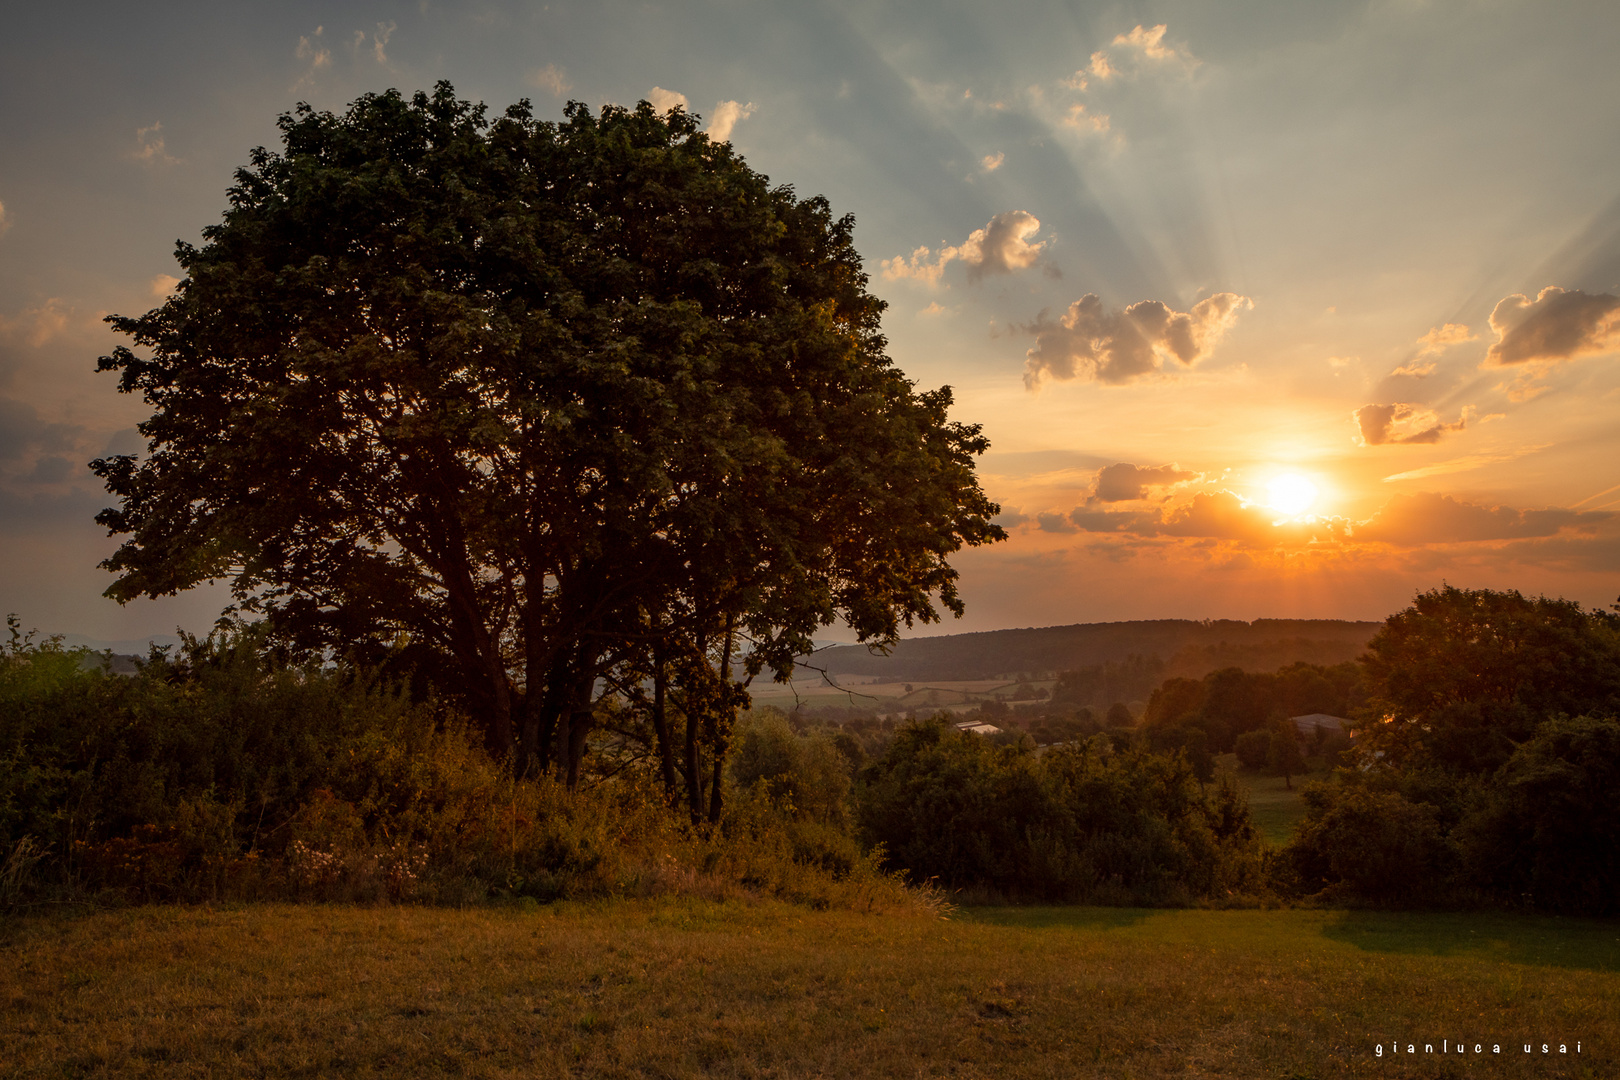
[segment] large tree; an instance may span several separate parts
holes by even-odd
[[[1601,611],[1585,611],[1577,601],[1525,596],[1516,591],[1464,590],[1448,586],[1417,595],[1411,606],[1391,616],[1370,642],[1363,663],[1375,721],[1360,725],[1358,743],[1365,753],[1383,752],[1385,762],[1403,768],[1435,768],[1460,775],[1488,774],[1504,764],[1541,724],[1557,716],[1620,714],[1620,617]]]
[[[223,221],[177,252],[186,276],[167,303],[141,317],[110,319],[145,355],[122,346],[100,363],[152,406],[146,456],[105,458],[93,465],[121,502],[97,519],[128,540],[104,565],[120,576],[107,593],[121,601],[228,579],[241,612],[266,618],[276,638],[295,650],[402,656],[469,705],[493,751],[578,772],[599,680],[611,672],[657,723],[668,782],[675,753],[664,716],[666,691],[678,698],[688,734],[683,766],[695,813],[702,805],[692,745],[701,733],[723,750],[725,718],[739,700],[733,661],[786,673],[818,628],[843,619],[867,642],[893,642],[901,627],[961,610],[950,554],[1001,537],[972,465],[987,445],[978,428],[949,420],[949,388],[919,393],[885,355],[880,302],[868,293],[849,218],[766,180],[679,110],[568,107],[563,123],[536,121],[524,101],[493,122],[442,82],[432,95],[368,94],[340,116],[303,107],[281,118],[282,151],[256,150],[236,178]]]

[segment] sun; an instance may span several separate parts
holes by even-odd
[[[1295,518],[1307,512],[1316,502],[1320,493],[1318,487],[1309,479],[1300,473],[1282,473],[1267,483],[1267,506],[1288,518]]]

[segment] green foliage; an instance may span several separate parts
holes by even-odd
[[[905,907],[919,902],[873,864],[835,819],[843,804],[830,800],[815,817],[786,822],[771,798],[743,802],[714,829],[698,829],[667,808],[650,773],[628,770],[590,790],[570,791],[557,779],[520,780],[486,753],[454,712],[409,697],[347,667],[289,666],[266,657],[259,632],[247,630],[187,642],[176,657],[154,654],[135,677],[111,676],[53,640],[38,645],[15,637],[0,653],[0,904],[48,895],[140,900],[274,897],[462,903],[503,896],[542,899],[665,892],[720,896],[746,892],[786,897],[818,905]],[[829,759],[848,792],[845,761],[829,740],[816,740],[795,776],[824,777]]]
[[[1620,912],[1620,720],[1582,717],[1556,719],[1540,726],[1532,738],[1516,748],[1470,816],[1458,827],[1457,838],[1471,883],[1536,908],[1583,914],[1612,915]]]
[[[804,736],[795,732],[781,711],[768,708],[746,714],[740,725],[730,769],[733,780],[743,789],[758,789],[793,819],[813,821],[839,828],[847,827],[850,819],[852,756],[863,756],[859,744],[847,734],[840,741],[824,731]]]
[[[1409,800],[1397,791],[1350,783],[1335,788],[1314,783],[1306,788],[1307,815],[1285,855],[1298,888],[1336,900],[1359,899],[1405,906],[1417,905],[1445,896],[1451,884],[1454,856],[1444,836],[1435,806]]]
[[[223,220],[176,253],[186,277],[160,309],[109,321],[132,341],[100,362],[154,410],[141,427],[149,452],[94,463],[119,503],[97,519],[126,541],[104,565],[119,576],[108,592],[121,601],[227,579],[241,610],[266,616],[277,642],[305,656],[340,654],[396,668],[467,705],[493,754],[564,772],[576,784],[604,678],[630,688],[653,678],[681,702],[695,748],[679,760],[693,813],[717,819],[728,726],[744,698],[732,677],[733,643],[746,637],[748,668],[788,670],[818,628],[839,619],[873,642],[961,607],[949,558],[958,548],[1003,538],[972,468],[987,443],[977,427],[949,420],[950,389],[918,392],[883,352],[882,301],[869,294],[850,219],[757,173],[683,111],[570,104],[563,122],[538,122],[523,102],[493,120],[443,82],[430,94],[366,94],[340,115],[301,106],[280,118],[281,150],[257,149],[237,175]],[[661,711],[654,726],[672,799],[675,756]],[[628,695],[649,718],[659,707]]]
[[[1235,739],[1235,753],[1242,765],[1257,770],[1266,766],[1270,754],[1271,740],[1271,732],[1263,730],[1244,732]]]
[[[1119,750],[1103,735],[1082,744],[1053,748],[1038,756],[958,732],[938,719],[901,730],[885,755],[863,772],[859,819],[867,841],[884,846],[890,865],[905,869],[915,879],[936,879],[952,888],[974,888],[1033,898],[1161,903],[1217,894],[1246,885],[1255,851],[1255,837],[1241,796],[1221,786],[1212,799],[1203,792],[1185,756],[1157,754],[1134,748]]]
[[[1526,597],[1515,591],[1461,590],[1448,586],[1419,595],[1410,607],[1390,617],[1370,644],[1365,662],[1373,715],[1381,721],[1361,728],[1360,748],[1394,766],[1417,767],[1428,765],[1463,774],[1488,774],[1503,765],[1540,724],[1557,715],[1612,715],[1620,713],[1620,618],[1604,612],[1586,612],[1574,601]]]

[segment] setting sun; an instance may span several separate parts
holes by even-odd
[[[1319,495],[1319,488],[1310,480],[1299,473],[1285,473],[1274,478],[1267,485],[1268,497],[1266,503],[1268,507],[1290,518],[1298,517],[1312,508]]]

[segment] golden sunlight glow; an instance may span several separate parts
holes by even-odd
[[[1298,517],[1312,508],[1319,496],[1319,489],[1309,478],[1297,473],[1283,473],[1270,480],[1267,486],[1268,497],[1266,503],[1268,507],[1290,518]]]

